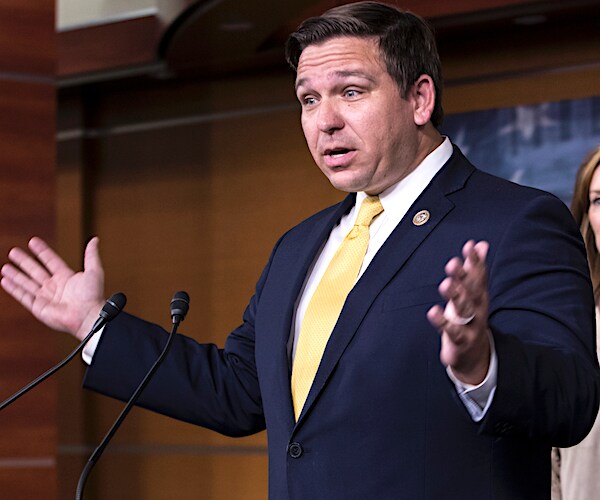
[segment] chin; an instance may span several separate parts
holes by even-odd
[[[345,183],[335,183],[331,182],[332,186],[339,191],[349,193],[362,191],[365,190],[361,187],[358,187],[354,185]]]
[[[363,191],[369,187],[362,182],[358,179],[345,177],[344,179],[338,172],[338,174],[334,174],[328,177],[330,182],[334,188],[340,191],[345,192],[356,192]]]

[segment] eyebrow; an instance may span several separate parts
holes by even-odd
[[[371,76],[361,71],[357,70],[341,70],[333,72],[333,76],[339,78],[346,78],[356,76],[363,78],[371,82],[375,82],[375,79]],[[300,86],[302,86],[307,82],[308,78],[301,78],[296,81],[295,86],[296,91]]]

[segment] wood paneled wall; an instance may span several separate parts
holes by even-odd
[[[282,70],[196,81],[166,81],[138,80],[62,90],[59,102],[58,246],[73,266],[80,266],[83,241],[97,233],[101,239],[101,251],[106,269],[106,294],[122,289],[128,296],[128,311],[168,327],[170,298],[175,291],[185,288],[191,296],[191,309],[180,331],[204,342],[223,344],[228,332],[240,322],[242,313],[273,244],[283,231],[317,210],[338,200],[343,196],[331,188],[313,164],[302,137],[290,72]],[[91,475],[88,485],[89,498],[107,499],[180,500],[263,499],[267,497],[266,435],[231,439],[139,409],[133,411]],[[596,95],[600,86],[600,68],[590,60],[589,51],[599,43],[590,31],[573,42],[567,33],[555,32],[552,37],[533,37],[524,51],[520,37],[489,41],[491,45],[457,44],[442,50],[449,84],[445,93],[446,111],[452,112]],[[74,490],[82,463],[115,419],[123,404],[77,390],[81,367],[76,366],[60,386],[60,498],[67,498]]]
[[[107,272],[106,283],[107,294],[120,289],[128,295],[127,311],[169,327],[169,303],[173,292],[183,289],[191,295],[191,309],[180,330],[202,341],[223,344],[227,334],[241,322],[241,315],[274,242],[287,227],[341,197],[313,167],[301,133],[289,75],[278,73],[210,82],[116,90],[94,96],[94,104],[86,103],[87,130],[95,131],[95,138],[80,138],[73,132],[59,142],[60,185],[66,188],[59,195],[65,206],[75,206],[87,197],[89,225],[83,238],[59,213],[58,227],[62,248],[70,247],[74,266],[80,261],[80,241],[96,233],[101,237],[101,251]],[[267,488],[266,435],[233,439],[141,410],[133,411],[91,476],[88,488],[101,498],[178,499],[265,499]],[[66,411],[62,416],[63,455],[65,491],[73,491],[78,450],[91,443],[97,444],[123,405],[92,394],[83,406],[86,419],[79,443],[72,439],[71,429],[80,425]],[[72,110],[81,104],[82,95],[69,95],[61,103]],[[69,111],[65,131],[77,123]],[[72,407],[73,393],[60,393],[71,402],[60,407]],[[85,170],[83,182],[75,172]],[[195,117],[187,124],[184,115]]]
[[[11,246],[25,245],[32,234],[39,234],[52,241],[55,235],[55,142],[56,96],[53,77],[55,56],[54,33],[54,2],[49,0],[24,0],[17,2],[2,0],[0,4],[0,252],[3,263]],[[4,409],[0,415],[0,497],[10,499],[38,499],[51,500],[57,498],[56,454],[57,450],[56,409],[57,394],[55,381],[50,380]],[[0,397],[2,401],[57,362],[54,337],[6,294],[0,292]]]

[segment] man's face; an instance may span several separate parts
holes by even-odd
[[[378,194],[409,174],[422,159],[419,134],[414,114],[416,103],[409,90],[406,100],[402,98],[397,84],[388,73],[382,60],[376,40],[356,37],[336,37],[319,44],[309,46],[303,50],[298,63],[296,85],[296,94],[302,106],[302,125],[307,144],[316,163],[335,188],[348,192],[364,191],[370,194]]]

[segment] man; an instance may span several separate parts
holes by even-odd
[[[376,2],[360,2],[333,9],[302,24],[287,42],[287,58],[296,72],[296,92],[302,108],[302,128],[315,162],[335,187],[350,193],[342,203],[324,210],[285,233],[274,248],[238,329],[231,333],[223,350],[178,336],[167,359],[140,399],[141,406],[236,437],[267,429],[269,446],[269,489],[271,499],[538,499],[550,497],[550,445],[569,446],[584,438],[598,411],[599,381],[594,342],[594,308],[583,244],[567,208],[552,195],[506,182],[477,170],[435,129],[442,117],[440,64],[432,33],[419,17]],[[2,270],[2,286],[44,323],[84,338],[103,304],[103,274],[95,238],[87,245],[83,272],[75,273],[43,242],[35,237],[28,246],[37,260],[15,248]],[[93,357],[84,382],[89,388],[126,400],[157,357],[166,338],[163,329],[123,313],[105,328],[97,345],[89,348],[86,356]]]

